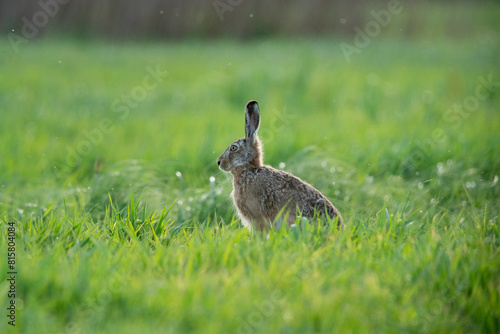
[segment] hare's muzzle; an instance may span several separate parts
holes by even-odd
[[[217,163],[219,167],[219,169],[225,172],[227,172],[228,171],[227,160],[225,160],[223,156],[225,154],[223,154],[218,158]]]
[[[217,161],[217,163],[219,167],[219,169],[223,170],[224,171],[223,167],[222,166],[222,156],[220,156]]]

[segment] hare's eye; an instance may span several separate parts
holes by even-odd
[[[231,145],[230,147],[230,151],[234,151],[233,152],[237,150],[239,148],[235,145]]]

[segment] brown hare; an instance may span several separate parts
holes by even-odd
[[[288,217],[286,222],[289,226],[295,223],[296,216],[300,213],[304,217],[313,217],[317,215],[326,218],[325,213],[332,219],[338,218],[338,227],[342,226],[342,219],[339,212],[324,195],[312,186],[292,174],[264,165],[263,160],[262,144],[257,135],[260,124],[260,113],[258,103],[250,100],[245,107],[245,137],[234,142],[220,155],[217,162],[221,170],[233,174],[233,188],[232,197],[236,208],[244,226],[262,231],[276,222],[282,222],[284,217]]]

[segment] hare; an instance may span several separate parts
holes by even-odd
[[[239,216],[244,226],[262,231],[270,227],[277,222],[282,223],[284,218],[288,217],[286,223],[290,226],[294,224],[296,216],[300,213],[304,217],[313,217],[318,216],[326,218],[325,214],[332,219],[338,218],[337,229],[341,226],[343,222],[339,212],[323,194],[312,186],[299,178],[287,172],[282,171],[263,164],[263,155],[262,144],[257,134],[260,124],[260,113],[258,103],[250,100],[245,107],[245,137],[234,142],[219,157],[217,163],[222,171],[231,173],[233,177],[233,191],[231,195]]]

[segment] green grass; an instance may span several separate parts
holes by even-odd
[[[201,333],[313,333],[430,332],[463,333],[500,331],[500,183],[500,88],[493,83],[474,109],[464,114],[447,114],[455,104],[465,104],[481,83],[480,76],[500,81],[497,41],[404,41],[380,37],[347,64],[335,39],[186,42],[118,45],[51,40],[23,45],[19,54],[14,54],[6,40],[1,41],[0,120],[0,305],[7,308],[7,221],[16,222],[16,252],[17,332],[26,333],[196,332]],[[216,159],[229,143],[243,135],[243,107],[249,99],[258,99],[262,114],[261,137],[265,143],[265,163],[290,171],[318,187],[341,211],[347,223],[343,230],[305,225],[303,229],[283,229],[261,236],[243,229],[230,203],[231,178],[217,169]],[[113,102],[142,85],[150,67],[169,74],[127,113],[113,108]],[[4,315],[0,325],[0,332],[12,331]],[[102,120],[108,120],[113,129],[99,132]],[[68,158],[68,150],[84,149],[80,156]]]

